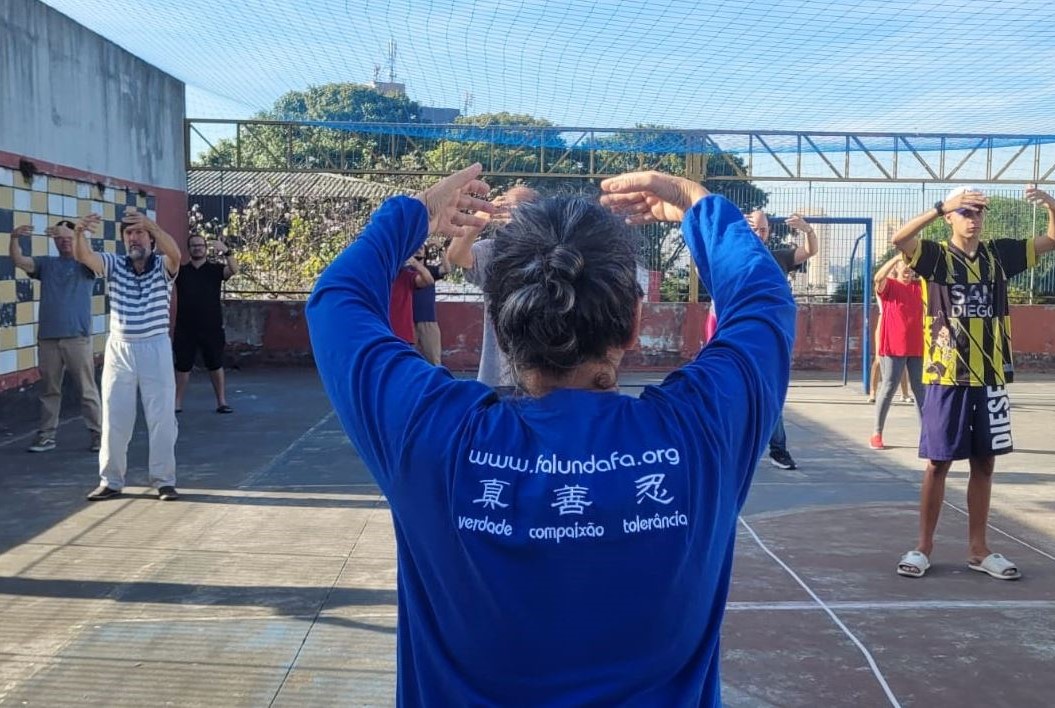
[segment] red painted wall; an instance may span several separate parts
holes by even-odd
[[[232,301],[226,307],[227,337],[231,354],[244,363],[311,363],[306,323],[303,316],[303,303]],[[624,359],[624,367],[631,370],[663,370],[675,367],[693,357],[701,347],[704,318],[709,307],[705,304],[645,303],[641,335],[637,347]],[[844,305],[801,305],[798,312],[797,333],[793,357],[793,367],[800,370],[841,370],[846,331],[846,309]],[[482,303],[440,302],[437,308],[442,337],[444,365],[453,370],[467,371],[476,369],[482,340]],[[1055,306],[1012,306],[1012,327],[1017,368],[1039,371],[1055,371]],[[860,360],[862,341],[862,321],[859,308],[851,312],[849,334],[852,369]]]

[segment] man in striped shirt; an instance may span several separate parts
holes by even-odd
[[[119,497],[125,484],[128,445],[135,425],[137,389],[141,396],[149,433],[149,478],[160,499],[166,501],[177,499],[174,448],[177,436],[172,350],[169,335],[169,321],[172,286],[180,265],[181,253],[176,241],[154,222],[132,208],[128,208],[120,225],[126,256],[94,252],[84,233],[98,230],[101,218],[93,213],[81,219],[75,231],[74,251],[76,259],[107,279],[110,304],[109,338],[106,346],[102,379],[102,442],[99,460],[101,484],[88,495],[88,500],[96,501]]]
[[[892,238],[907,263],[924,279],[924,368],[922,376],[927,389],[921,411],[922,427],[918,456],[928,460],[922,484],[918,546],[902,557],[896,569],[900,575],[921,578],[929,567],[936,527],[943,502],[946,476],[954,460],[968,459],[970,471],[967,493],[969,517],[969,568],[1006,581],[1022,576],[1015,563],[988,548],[986,533],[995,456],[1012,452],[1010,406],[1004,386],[1013,378],[1008,279],[1034,266],[1039,256],[1055,249],[1055,198],[1032,185],[1025,191],[1025,199],[1048,210],[1047,234],[1029,239],[1004,238],[981,240],[989,198],[970,186],[955,189],[933,208],[907,222]],[[952,230],[947,242],[924,241],[917,236],[926,225],[942,217]]]

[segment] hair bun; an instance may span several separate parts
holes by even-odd
[[[495,233],[494,255],[484,284],[485,300],[501,350],[507,354],[516,372],[534,369],[562,375],[586,361],[605,360],[612,347],[625,347],[632,337],[637,300],[636,281],[636,245],[624,223],[594,201],[578,197],[559,197],[521,205],[513,211],[511,221]]]
[[[543,268],[547,279],[558,279],[572,284],[583,271],[585,264],[583,257],[579,250],[563,244],[558,244],[544,257]]]
[[[575,282],[583,271],[586,264],[580,250],[558,243],[543,259],[542,266],[544,283],[549,294],[552,309],[560,315],[566,315],[574,309],[576,299]]]

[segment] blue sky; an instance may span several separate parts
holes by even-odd
[[[473,97],[470,113],[506,111],[532,114],[566,126],[628,127],[645,121],[683,128],[962,132],[1055,133],[1055,25],[1039,0],[858,0],[627,1],[555,0],[177,0],[47,0],[48,4],[187,83],[188,117],[242,118],[267,107],[283,92],[332,81],[370,82],[392,39],[397,44],[396,80],[405,83],[410,97],[426,105],[461,107],[466,93]]]

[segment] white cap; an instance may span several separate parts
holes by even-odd
[[[979,192],[985,194],[981,189],[976,186],[970,185],[964,185],[956,188],[952,190],[944,197],[943,202],[949,201],[951,199],[956,196],[966,192]]]

